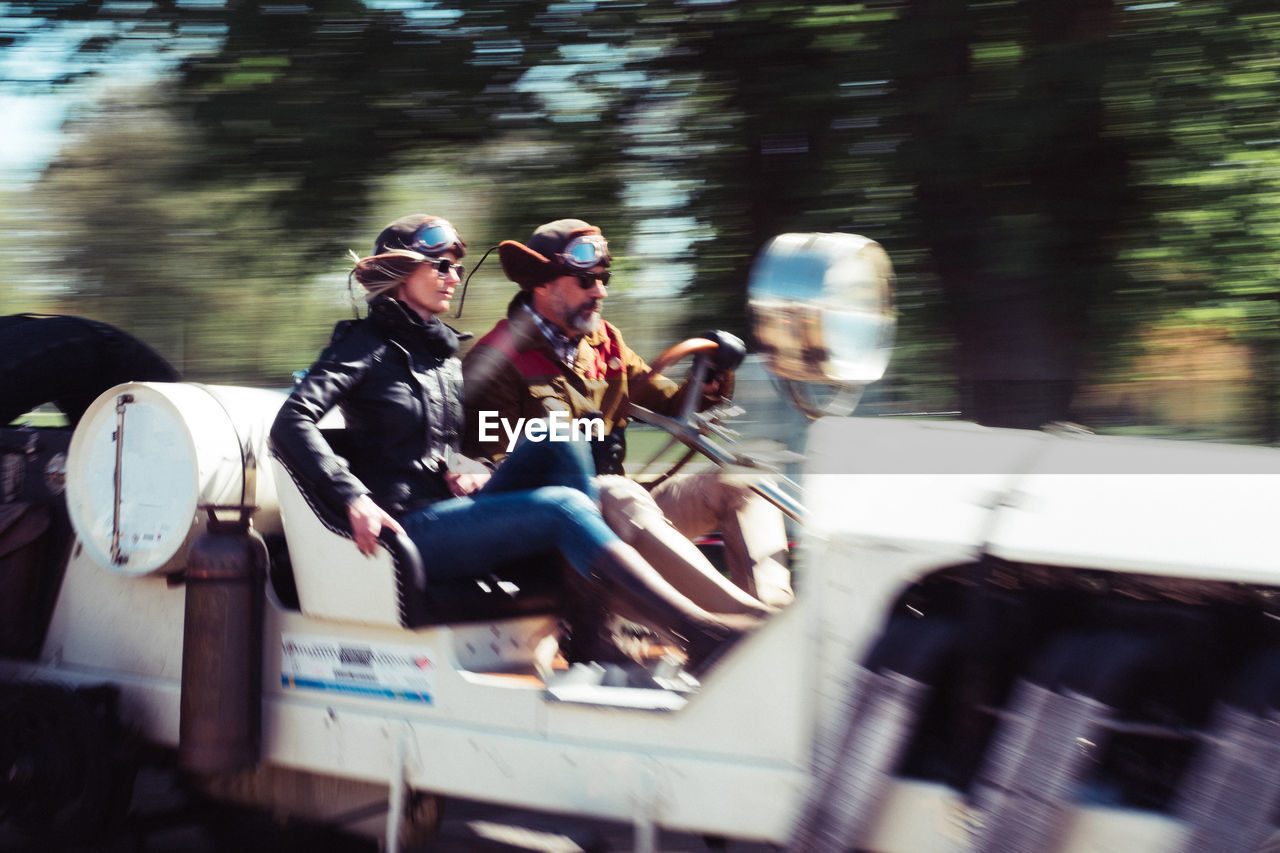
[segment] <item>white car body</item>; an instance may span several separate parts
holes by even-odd
[[[77,426],[67,461],[67,502],[77,535],[41,649],[29,658],[0,657],[0,685],[10,692],[32,684],[114,688],[119,720],[150,743],[183,754],[184,669],[235,679],[251,667],[220,671],[217,661],[184,661],[188,583],[180,583],[209,505],[253,505],[255,533],[287,538],[298,605],[286,604],[271,582],[250,592],[262,605],[260,741],[256,768],[209,774],[208,790],[278,812],[333,817],[386,798],[387,818],[358,822],[396,851],[416,794],[447,795],[634,823],[636,850],[654,850],[662,828],[789,845],[795,853],[857,848],[880,853],[991,850],[1152,853],[1261,848],[1275,841],[1280,789],[1280,712],[1253,708],[1251,668],[1221,679],[1196,655],[1197,630],[1224,647],[1205,661],[1259,660],[1263,682],[1274,675],[1280,577],[1280,450],[984,427],[952,422],[826,416],[811,423],[804,444],[802,539],[794,559],[796,600],[726,653],[698,685],[665,667],[641,687],[586,668],[553,670],[554,614],[405,628],[391,556],[369,560],[324,526],[266,447],[266,430],[283,398],[279,393],[172,383],[133,383],[106,390]],[[801,374],[830,331],[803,294],[766,339],[783,348],[788,327],[803,331],[786,369]],[[835,240],[845,292],[874,243]],[[854,324],[874,347],[887,339],[873,299],[863,299]],[[853,356],[832,360],[858,380],[874,379],[884,360]],[[1098,694],[1081,692],[1097,670]],[[887,260],[873,265],[884,288]],[[791,298],[785,281],[770,298]],[[1258,686],[1273,698],[1280,680]]]

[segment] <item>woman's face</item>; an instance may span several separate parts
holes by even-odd
[[[447,273],[439,274],[436,263],[428,262],[419,265],[400,285],[396,296],[412,308],[425,319],[445,312],[449,309],[452,296],[461,279],[458,272],[451,267]],[[440,256],[455,264],[459,258],[455,252],[448,251]]]

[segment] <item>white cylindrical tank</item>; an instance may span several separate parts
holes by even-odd
[[[86,410],[73,435],[68,453],[66,494],[70,519],[83,546],[96,563],[127,576],[182,570],[188,542],[206,526],[199,507],[256,505],[252,526],[261,533],[280,532],[279,508],[270,468],[266,463],[268,431],[286,395],[279,391],[185,383],[124,383],[105,392]]]

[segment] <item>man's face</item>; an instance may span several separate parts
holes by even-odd
[[[537,312],[572,336],[593,332],[599,327],[601,305],[607,294],[607,287],[597,276],[606,269],[602,266],[597,266],[590,271],[572,275],[562,275],[533,290],[533,306]]]

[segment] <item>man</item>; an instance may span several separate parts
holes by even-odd
[[[599,316],[609,283],[611,258],[601,230],[578,219],[561,219],[538,227],[527,245],[505,240],[498,248],[503,270],[520,288],[503,319],[471,349],[463,363],[468,450],[491,457],[501,456],[509,441],[505,429],[525,419],[545,419],[557,412],[570,419],[601,418],[605,435],[594,446],[605,519],[624,541],[633,546],[676,587],[707,609],[718,612],[756,612],[760,601],[774,608],[792,601],[789,574],[780,561],[787,546],[781,514],[743,484],[714,470],[666,481],[650,493],[622,476],[627,405],[639,379],[647,379],[634,402],[663,414],[675,414],[685,394],[715,389],[687,389],[654,372],[625,343],[619,330]],[[689,539],[718,529],[724,537],[727,564],[736,588],[724,582]],[[741,341],[725,332],[708,333],[720,346],[713,357],[717,380],[738,367],[745,352]]]

